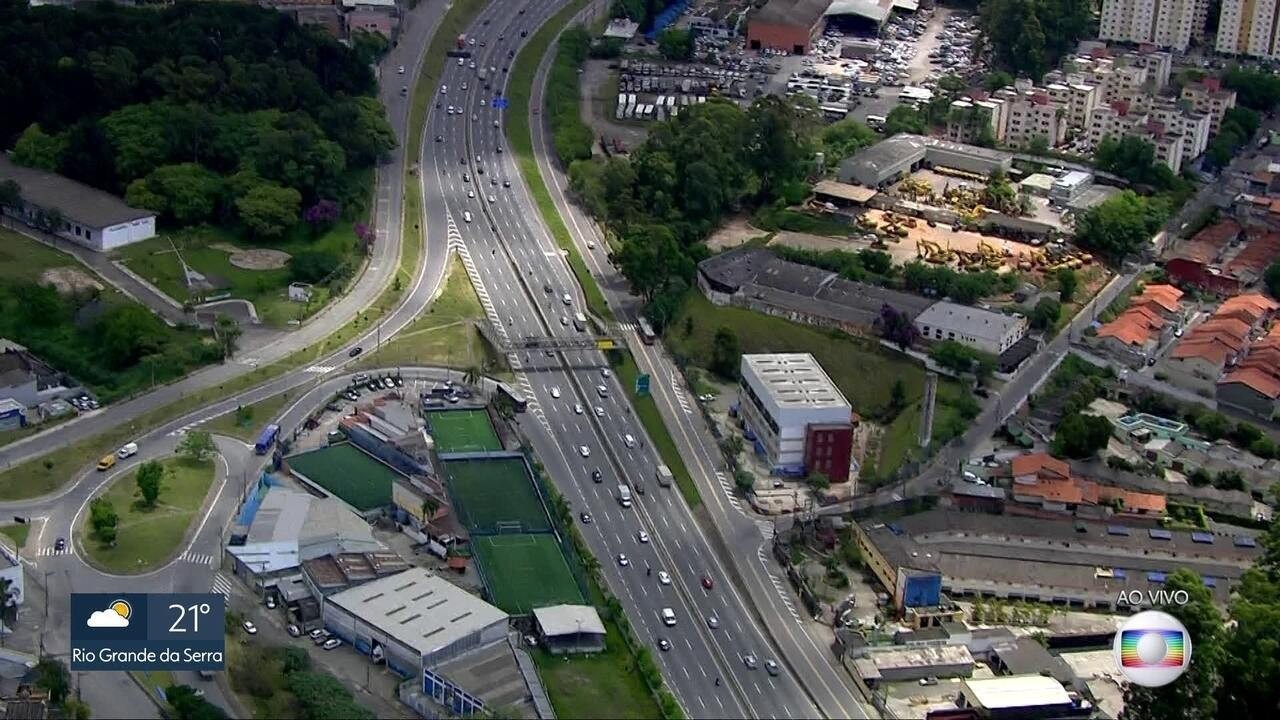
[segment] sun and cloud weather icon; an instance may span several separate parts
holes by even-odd
[[[133,611],[131,605],[123,599],[115,599],[105,609],[92,612],[87,621],[87,626],[93,628],[121,628],[128,627]]]

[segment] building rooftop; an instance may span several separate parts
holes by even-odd
[[[551,636],[582,634],[605,635],[606,630],[596,610],[591,606],[563,604],[534,609],[533,614],[544,635]]]
[[[972,698],[979,707],[989,710],[1011,710],[1049,705],[1070,705],[1072,701],[1063,686],[1052,677],[1046,677],[1038,675],[1020,675],[983,679],[967,679],[962,682],[962,692]]]
[[[19,165],[11,161],[4,152],[0,152],[0,180],[13,180],[19,184],[23,200],[44,209],[59,209],[64,217],[93,228],[103,228],[155,216],[154,212],[130,207],[118,197],[58,174]]]
[[[751,373],[765,388],[775,402],[783,408],[807,407],[816,408],[850,407],[848,401],[812,355],[807,353],[777,353],[773,354],[743,354],[742,361],[744,371],[750,369]]]
[[[918,135],[899,133],[873,145],[863,149],[841,163],[842,170],[841,175],[846,175],[844,168],[858,166],[877,174],[884,172],[907,160],[915,161],[924,157],[926,146],[926,138]]]
[[[856,185],[829,180],[821,180],[814,185],[813,190],[815,194],[826,195],[858,203],[865,203],[877,194],[876,190]]]
[[[1011,471],[1015,477],[1034,474],[1038,476],[1065,478],[1070,477],[1070,466],[1064,461],[1054,458],[1045,452],[1024,454],[1014,457],[1011,463]]]
[[[273,487],[268,490],[251,523],[247,541],[251,543],[263,543],[297,541],[307,518],[308,511],[315,498],[307,493],[299,492],[280,487]]]
[[[326,601],[340,608],[424,655],[428,655],[470,634],[509,617],[505,612],[421,568],[413,568],[404,572],[367,583],[329,596]]]
[[[934,327],[939,327],[954,331],[957,335],[965,335],[998,343],[1024,321],[1014,316],[946,301],[941,301],[932,305],[915,319],[918,324]]]
[[[1256,367],[1247,367],[1232,372],[1223,377],[1218,384],[1227,384],[1240,383],[1250,388],[1259,394],[1272,399],[1280,398],[1280,379]]]
[[[750,19],[764,23],[784,25],[791,25],[809,28],[815,25],[823,17],[833,0],[770,0],[766,5],[755,13]]]
[[[951,666],[967,666],[971,669],[974,663],[973,658],[965,645],[915,645],[873,649],[854,661],[859,675],[865,679],[877,679],[886,673],[913,668],[945,668]]]

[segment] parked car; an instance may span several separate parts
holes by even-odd
[[[325,642],[321,647],[325,650],[332,650],[337,648],[342,645],[342,641],[337,638],[331,638]]]
[[[300,637],[302,633],[300,628],[295,624],[289,624],[286,629],[288,634],[292,637]]]
[[[256,635],[258,631],[255,625],[252,621],[246,620],[241,624],[245,632],[250,635]]]

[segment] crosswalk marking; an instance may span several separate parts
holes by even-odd
[[[59,550],[54,546],[48,546],[40,548],[37,553],[37,556],[41,557],[50,556],[71,555],[75,554],[73,546],[68,543],[63,549]]]
[[[312,374],[327,374],[335,370],[335,366],[319,365],[313,365],[306,368],[304,372]]]
[[[216,573],[212,582],[212,591],[228,597],[232,594],[232,586],[230,581],[221,573]]]
[[[688,400],[687,396],[676,375],[672,375],[670,381],[673,392],[678,402],[685,414],[694,414]]]
[[[742,511],[741,502],[735,493],[733,486],[726,473],[717,470],[715,473],[717,480],[730,504],[736,509]]]
[[[187,551],[182,554],[179,559],[183,561],[199,565],[205,565],[214,566],[214,557],[212,554]]]
[[[779,578],[772,573],[768,571],[768,564],[765,553],[763,544],[757,551],[757,556],[762,565],[765,567],[765,572],[779,597],[797,623],[802,622],[800,616],[795,607],[784,585]]]

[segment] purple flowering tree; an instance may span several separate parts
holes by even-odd
[[[313,237],[318,236],[336,223],[340,215],[340,208],[337,202],[327,199],[321,199],[303,211],[303,219],[311,229]]]
[[[879,321],[882,337],[897,345],[904,350],[913,345],[919,337],[919,333],[910,317],[886,303],[882,305]]]
[[[363,253],[367,254],[371,251],[375,238],[375,234],[372,228],[363,222],[355,223],[354,232]]]

